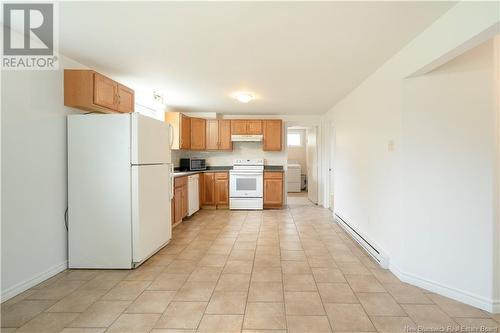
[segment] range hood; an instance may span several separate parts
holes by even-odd
[[[263,135],[231,135],[231,140],[234,142],[261,142],[263,139]]]

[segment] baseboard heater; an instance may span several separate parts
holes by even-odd
[[[389,266],[389,261],[386,255],[383,254],[381,250],[378,249],[375,245],[371,243],[344,219],[342,217],[335,213],[335,219],[338,224],[368,253],[372,258],[378,262],[380,266],[387,269]]]

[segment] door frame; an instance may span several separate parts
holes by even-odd
[[[324,198],[325,197],[324,193],[327,188],[323,182],[324,166],[323,159],[324,161],[323,152],[323,127],[321,122],[313,121],[284,121],[284,127],[283,140],[285,156],[284,155],[285,160],[284,199],[286,204],[287,191],[286,172],[286,164],[288,155],[287,134],[289,127],[301,127],[308,128],[314,127],[316,130],[316,157],[317,179],[317,201],[318,199],[317,205],[327,207]]]
[[[316,126],[306,127],[305,139],[306,137],[305,147],[306,151],[307,169],[307,179],[310,179],[310,174],[316,173],[316,182],[315,186],[317,191],[311,195],[311,191],[308,192],[308,199],[315,204],[318,204],[319,198],[320,197],[319,192],[319,181],[320,179],[318,169],[319,171],[318,164],[318,147],[317,143],[318,139],[318,129]],[[309,137],[312,130],[314,137],[315,142],[314,149],[314,155],[312,159],[314,166],[311,167],[309,162],[310,158],[308,144],[309,146]],[[315,199],[316,200],[311,200],[311,196]],[[308,181],[308,191],[310,182]]]
[[[327,169],[328,181],[327,191],[328,199],[328,209],[334,213],[334,206],[335,172],[335,152],[336,142],[335,127],[333,122],[329,122],[329,140],[328,163],[328,171]]]

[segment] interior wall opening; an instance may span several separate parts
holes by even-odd
[[[287,201],[290,205],[299,204],[318,204],[318,172],[317,149],[317,129],[313,126],[292,126],[287,128],[286,137],[287,167],[286,185]]]

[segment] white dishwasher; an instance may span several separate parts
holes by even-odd
[[[196,174],[188,176],[188,216],[192,215],[199,210],[199,174]]]

